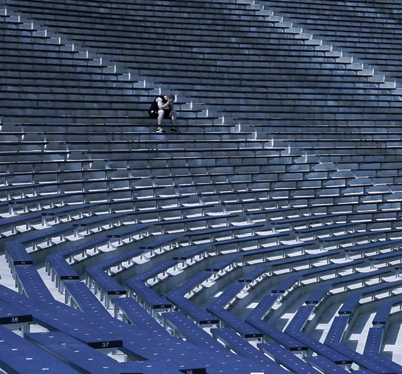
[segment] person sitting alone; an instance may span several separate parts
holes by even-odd
[[[176,123],[175,125],[176,119],[176,113],[174,109],[174,95],[172,94],[157,96],[151,105],[149,112],[149,116],[156,119],[157,117],[157,122],[158,126],[156,132],[161,133],[165,132],[162,126],[163,119],[171,119],[172,126],[170,131],[177,132]]]

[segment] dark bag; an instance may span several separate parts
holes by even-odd
[[[158,116],[158,112],[159,108],[157,104],[156,99],[152,102],[152,103],[148,111],[150,117],[153,118],[157,118]]]

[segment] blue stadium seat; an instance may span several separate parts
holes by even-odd
[[[261,332],[250,325],[246,322],[230,312],[225,307],[230,304],[231,300],[236,297],[238,293],[242,290],[244,286],[240,283],[236,283],[229,286],[215,301],[210,304],[206,306],[206,310],[215,316],[220,319],[223,324],[229,326],[233,330],[240,334],[244,339],[253,338],[260,338],[264,335]]]
[[[226,328],[221,328],[219,329],[212,329],[211,333],[225,344],[229,348],[236,352],[238,354],[257,362],[261,362],[263,364],[271,370],[276,370],[274,372],[283,373],[287,372],[276,363],[272,360],[271,360],[261,352],[249,344],[241,337],[235,333],[232,329]]]
[[[54,357],[52,355],[37,347],[28,341],[20,337],[16,334],[8,330],[6,327],[0,326],[1,330],[2,339],[0,343],[1,357],[1,361],[0,365],[1,369],[11,373],[22,373],[26,372],[37,373],[42,373],[45,371],[52,373],[62,372],[67,374],[78,373],[80,372],[70,367],[61,360]]]
[[[314,369],[303,361],[277,343],[259,343],[258,347],[262,352],[266,353],[271,357],[280,363],[288,369],[300,374],[305,373],[311,373],[318,374],[320,371]]]

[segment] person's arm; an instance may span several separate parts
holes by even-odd
[[[169,101],[164,104],[163,103],[161,98],[160,97],[156,99],[157,104],[159,109],[163,109],[167,107],[172,103]]]

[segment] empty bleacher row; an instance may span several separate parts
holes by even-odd
[[[400,54],[398,36],[400,32],[401,4],[395,1],[354,1],[350,2],[342,1],[333,3],[322,1],[301,0],[292,3],[277,1],[257,1],[267,9],[272,10],[275,15],[283,14],[297,25],[301,26],[318,37],[322,37],[327,43],[335,45],[354,58],[356,62],[362,60],[369,66],[376,67],[379,73],[396,79],[400,83]]]
[[[0,229],[1,256],[0,321],[4,330],[0,352],[0,371],[7,373],[67,372],[216,373],[401,373],[402,364],[397,349],[400,322],[401,256],[400,104],[397,92],[380,74],[372,73],[328,45],[297,29],[265,8],[251,1],[156,1],[141,0],[84,2],[12,0],[1,6],[1,52],[5,61],[0,70],[5,89],[1,92]],[[181,133],[152,134],[155,124],[145,117],[147,108],[154,95],[170,91],[176,93]],[[388,20],[397,31],[396,12],[387,18],[379,1],[367,3],[366,21],[360,28]],[[303,3],[287,3],[289,11]]]
[[[34,122],[41,123],[51,121],[56,123],[60,121],[74,122],[79,121],[106,122],[114,121],[120,117],[125,119],[131,124],[144,116],[138,109],[139,103],[152,101],[153,97],[160,92],[158,87],[134,80],[130,73],[118,70],[115,65],[105,65],[101,57],[79,48],[70,41],[62,39],[57,33],[50,35],[47,30],[40,27],[36,28],[30,20],[22,20],[20,13],[10,13],[4,4],[0,15],[2,32],[2,57],[5,62],[2,66],[2,75],[5,79],[2,100],[2,112],[3,122],[7,117],[9,122]],[[197,119],[213,121],[202,107],[181,101],[177,101],[177,109],[184,121],[188,119],[189,123],[197,123]],[[26,114],[16,116],[17,112]],[[68,86],[70,93],[65,93]]]
[[[69,290],[69,292],[71,292],[70,289],[72,287],[68,286]],[[292,264],[293,262],[294,264],[294,261],[290,262],[291,261],[287,261]],[[75,295],[74,298],[77,299],[77,295]],[[171,266],[174,264],[168,264],[169,267],[169,265]],[[85,307],[85,303],[83,307],[84,309]],[[283,247],[287,248],[287,246],[285,246]],[[302,258],[303,260],[305,259],[303,258]],[[69,297],[71,297],[70,295]]]
[[[230,2],[215,2],[212,7],[194,2],[162,2],[161,6],[169,16],[169,23],[164,15],[160,15],[159,5],[151,5],[146,1],[124,2],[118,7],[112,7],[109,0],[97,3],[77,2],[73,7],[64,2],[35,2],[13,1],[7,4],[7,14],[12,15],[15,9],[50,29],[70,37],[71,41],[90,53],[96,53],[109,63],[125,69],[133,76],[143,76],[157,84],[161,84],[177,92],[180,100],[188,96],[195,96],[199,102],[204,103],[217,115],[227,117],[269,118],[280,117],[282,122],[289,118],[321,119],[342,118],[367,121],[386,118],[397,117],[400,105],[398,99],[388,90],[381,86],[382,82],[371,82],[363,73],[359,75],[359,68],[348,69],[348,64],[337,56],[326,56],[324,51],[317,50],[314,45],[308,45],[283,28],[256,15],[247,6]],[[125,113],[125,99],[116,99],[115,108],[109,107],[105,118],[115,109],[128,118],[134,118],[130,112]],[[147,103],[129,100],[132,112],[135,108],[146,110]],[[83,98],[77,106],[87,106],[86,111],[90,114],[91,98]],[[218,39],[224,29],[232,38]],[[97,21],[102,18],[102,30],[98,31]],[[197,18],[188,16],[197,8]],[[158,32],[158,25],[163,27],[163,33]],[[102,97],[99,98],[98,107],[102,106]],[[209,39],[204,40],[206,29]],[[248,41],[242,41],[246,34]],[[329,84],[333,90],[326,90]],[[181,12],[175,12],[178,6]],[[158,69],[161,64],[165,69]],[[25,97],[21,92],[20,99]]]

